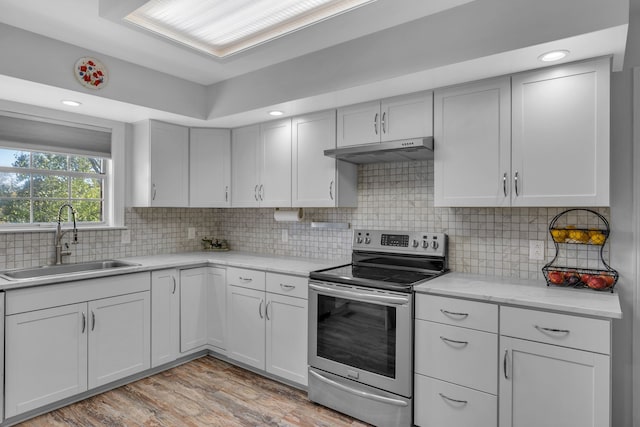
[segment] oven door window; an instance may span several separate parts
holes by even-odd
[[[317,356],[356,368],[395,379],[396,371],[396,308],[382,305],[323,295],[318,294],[317,339]]]

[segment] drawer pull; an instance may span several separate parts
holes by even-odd
[[[247,278],[240,276],[239,275],[239,280],[246,282],[250,282],[254,279],[250,278]]]
[[[440,335],[440,339],[445,342],[456,344],[458,344],[464,346],[468,345],[468,341],[462,341],[449,339],[445,337],[441,336]]]
[[[440,397],[448,401],[459,404],[464,405],[465,405],[469,402],[465,400],[460,400],[451,398],[447,396],[442,393],[439,393]]]
[[[456,317],[465,318],[469,316],[469,314],[467,313],[452,312],[442,309],[439,310],[445,315],[448,316],[452,316]]]
[[[537,325],[534,325],[535,328],[540,331],[544,333],[545,332],[549,332],[561,334],[569,334],[571,330],[563,329],[549,328],[545,327],[541,327]]]
[[[281,288],[285,289],[286,290],[290,290],[295,288],[295,285],[289,285],[280,283]]]

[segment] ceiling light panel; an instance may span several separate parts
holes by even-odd
[[[173,40],[218,57],[223,57],[247,49],[374,1],[376,0],[151,0],[124,18],[126,21]]]

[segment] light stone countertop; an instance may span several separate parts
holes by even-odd
[[[607,291],[595,291],[588,289],[580,289],[553,287],[546,286],[544,281],[474,275],[452,272],[418,285],[413,289],[418,293],[465,298],[489,302],[533,308],[545,309],[577,314],[616,319],[622,319],[622,314],[618,294]]]
[[[135,266],[56,275],[29,279],[10,280],[0,277],[0,291],[67,282],[71,281],[104,277],[169,268],[192,268],[210,265],[257,269],[270,272],[302,276],[307,277],[311,271],[349,263],[349,259],[339,260],[331,260],[291,257],[235,251],[222,252],[206,251],[193,252],[122,258],[116,260],[139,264]]]

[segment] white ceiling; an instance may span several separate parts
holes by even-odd
[[[605,55],[614,55],[614,69],[620,69],[624,55],[628,19],[620,19],[620,10],[629,5],[627,0],[564,0],[560,3],[548,0],[380,0],[226,59],[214,58],[124,24],[120,19],[144,0],[1,0],[0,5],[0,22],[57,40],[202,85],[202,91],[211,91],[211,105],[197,117],[177,113],[168,108],[156,108],[128,99],[107,98],[104,94],[55,86],[14,75],[0,75],[0,99],[128,122],[151,118],[197,126],[231,127],[268,120],[266,111],[279,108],[291,115],[530,69],[546,65],[537,61],[537,55],[556,48],[569,49],[572,53],[564,62]],[[292,87],[261,95],[259,88],[272,84],[283,85],[277,78],[299,77],[297,72],[308,77],[297,82],[305,87]],[[387,52],[397,63],[392,64],[370,44],[382,41],[394,52]],[[528,13],[543,17],[546,10],[561,17],[536,21],[524,27]],[[60,105],[62,98],[72,98],[84,102],[79,110]],[[331,61],[333,69],[312,70],[309,65],[321,60]],[[437,27],[441,16],[449,25],[434,36],[427,27]],[[430,57],[412,58],[413,51]],[[454,46],[452,52],[438,46]],[[425,39],[406,39],[415,34]]]

